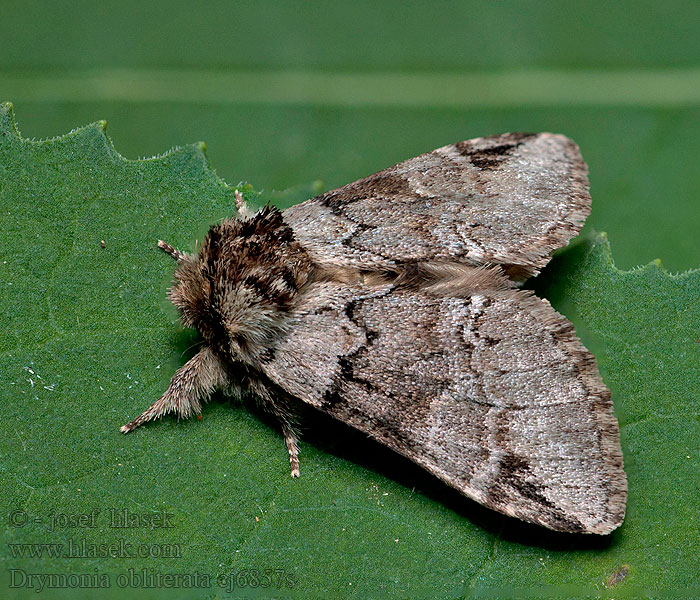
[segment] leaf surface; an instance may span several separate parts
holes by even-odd
[[[302,478],[292,481],[282,437],[267,418],[217,396],[205,407],[202,420],[165,418],[125,437],[118,428],[148,406],[166,387],[175,369],[193,353],[198,337],[180,327],[164,296],[174,268],[173,260],[155,247],[158,239],[191,251],[211,223],[235,211],[233,191],[209,169],[202,144],[186,146],[148,160],[126,160],[115,151],[100,122],[51,140],[30,142],[17,133],[10,104],[0,108],[0,302],[0,466],[3,482],[3,573],[9,584],[13,573],[100,573],[110,580],[102,594],[117,593],[119,576],[135,578],[141,573],[190,575],[191,579],[157,589],[174,597],[227,592],[326,597],[330,595],[373,596],[549,595],[587,597],[700,592],[698,469],[700,345],[700,271],[671,276],[657,263],[630,271],[616,270],[605,236],[584,240],[561,252],[531,285],[573,321],[581,337],[597,358],[619,415],[630,494],[624,525],[608,537],[562,535],[504,517],[467,500],[409,462],[346,427],[315,414],[308,415],[302,448]],[[35,544],[64,544],[50,560],[29,554],[49,551]],[[282,206],[305,196],[298,190],[273,198]],[[212,584],[204,589],[191,585],[195,572]],[[142,515],[128,527],[118,527],[127,515]],[[248,199],[256,198],[251,186],[242,186]],[[31,597],[32,588],[11,589]]]

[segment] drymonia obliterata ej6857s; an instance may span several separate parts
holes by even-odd
[[[206,345],[174,375],[166,393],[141,415],[121,428],[124,433],[170,411],[184,417],[201,412],[201,405],[217,387],[234,394],[252,390],[264,408],[278,417],[289,453],[293,478],[300,474],[293,405],[300,400],[354,427],[414,461],[467,496],[502,513],[561,531],[605,534],[618,527],[624,518],[627,490],[618,430],[609,391],[600,378],[594,357],[578,340],[571,323],[543,300],[517,285],[546,265],[552,252],[576,235],[590,211],[587,168],[575,143],[562,135],[509,133],[447,145],[280,212],[271,206],[250,212],[236,191],[238,215],[210,228],[197,254],[182,253],[162,241],[158,244],[179,263],[169,297],[180,311],[183,325],[198,328]]]

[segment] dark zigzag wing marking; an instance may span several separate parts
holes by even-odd
[[[593,356],[579,343],[569,322],[555,312],[547,302],[520,291],[475,294],[469,298],[432,297],[424,293],[393,290],[389,286],[380,291],[325,282],[313,285],[300,306],[290,334],[277,346],[274,360],[262,366],[266,376],[286,391],[366,433],[419,464],[475,500],[504,513],[560,530],[605,533],[618,526],[624,514],[626,487],[617,427],[609,394],[599,377]],[[324,343],[318,344],[319,331],[323,331]]]
[[[547,263],[553,250],[564,245],[577,234],[590,210],[587,169],[574,142],[564,136],[543,133],[539,134],[506,134],[471,140],[437,149],[283,211],[285,220],[316,262],[357,267],[385,268],[409,262],[442,259],[458,260],[468,264],[500,264],[511,276],[521,279],[536,273]]]

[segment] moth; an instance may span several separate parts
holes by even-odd
[[[182,253],[163,241],[158,244],[178,262],[169,298],[179,310],[183,325],[199,330],[205,343],[195,356],[176,372],[166,392],[148,410],[120,429],[126,433],[150,420],[171,412],[183,417],[201,413],[201,405],[218,388],[235,395],[251,391],[279,421],[290,458],[292,478],[300,475],[294,405],[300,402],[331,415],[402,454],[475,501],[511,516],[559,531],[607,534],[622,523],[628,491],[611,395],[600,377],[594,357],[580,342],[571,323],[543,299],[520,287],[546,265],[552,253],[577,234],[590,211],[587,168],[575,143],[563,135],[508,133],[447,145],[282,211],[269,205],[252,212],[236,190],[237,215],[211,227],[196,254]]]

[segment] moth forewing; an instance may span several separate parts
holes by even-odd
[[[406,456],[468,496],[503,513],[565,532],[607,533],[620,525],[624,516],[627,489],[617,426],[609,393],[599,375],[594,358],[580,343],[570,323],[547,303],[514,284],[542,269],[553,251],[578,233],[590,209],[587,169],[574,142],[563,136],[544,133],[491,136],[446,146],[280,212],[268,206],[253,214],[236,192],[239,215],[211,228],[196,255],[183,254],[164,243],[158,244],[179,262],[170,296],[186,325],[196,327],[204,337],[205,347],[175,374],[166,394],[122,432],[171,411],[183,416],[198,412],[214,388],[235,388],[255,392],[264,408],[279,418],[290,456],[292,476],[300,475],[293,405],[300,400],[346,422]]]

